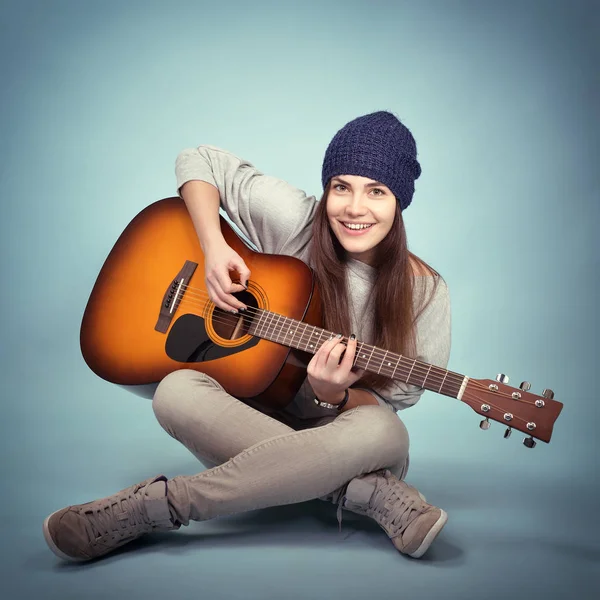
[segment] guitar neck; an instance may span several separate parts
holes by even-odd
[[[378,374],[447,396],[460,399],[466,387],[468,380],[466,376],[358,341],[354,366],[372,373]],[[266,310],[258,309],[248,330],[249,334],[312,354],[316,353],[325,342],[337,334]]]

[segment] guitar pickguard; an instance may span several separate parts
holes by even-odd
[[[233,346],[221,346],[211,339],[207,332],[204,319],[196,315],[186,313],[175,321],[167,337],[165,348],[167,354],[171,359],[181,362],[205,362],[218,359],[244,351],[254,346],[261,340],[257,336],[242,344]]]

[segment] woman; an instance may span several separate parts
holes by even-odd
[[[204,520],[233,513],[321,498],[338,504],[338,508],[372,517],[385,530],[400,553],[421,557],[447,521],[446,512],[426,502],[421,494],[403,481],[408,467],[409,434],[396,412],[416,403],[423,389],[353,369],[357,339],[445,368],[450,347],[450,313],[447,287],[439,274],[407,250],[402,213],[412,201],[415,180],[421,175],[414,138],[406,127],[390,112],[377,112],[349,121],[333,138],[326,151],[322,171],[323,196],[320,203],[285,182],[262,174],[252,164],[210,145],[183,151],[176,160],[177,188],[190,213],[204,253],[207,291],[216,305],[233,313],[246,308],[233,294],[242,291],[251,274],[241,257],[224,241],[219,224],[219,206],[260,252],[297,256],[313,267],[322,297],[325,329],[341,333],[323,344],[310,361],[305,382],[292,403],[284,409],[267,414],[256,402],[243,402],[227,394],[216,380],[187,368],[169,374],[158,384],[153,401],[154,412],[162,427],[209,468],[193,476],[153,477],[101,500],[57,510],[44,521],[44,536],[51,550],[64,559],[83,560],[98,557],[147,532],[173,530],[194,520]],[[233,270],[241,276],[239,283],[231,280]]]

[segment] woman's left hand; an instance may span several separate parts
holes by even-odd
[[[338,405],[344,398],[345,390],[363,376],[365,370],[352,370],[357,344],[356,339],[351,336],[348,341],[347,346],[343,343],[341,335],[325,342],[312,358],[307,367],[307,373],[310,384],[315,394],[320,401]],[[340,359],[345,350],[345,354],[340,362]]]

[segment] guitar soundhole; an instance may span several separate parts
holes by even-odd
[[[253,309],[259,308],[255,297],[248,291],[238,292],[233,294],[237,299],[245,304],[249,309],[245,313],[231,314],[219,308],[215,308],[212,317],[212,325],[217,335],[223,339],[232,340],[238,339],[248,334],[248,330],[252,323],[255,312]]]
[[[182,362],[208,362],[242,352],[259,344],[260,338],[252,335],[249,340],[236,345],[221,345],[208,334],[204,319],[196,314],[184,314],[176,320],[168,334],[165,346],[166,353],[171,359]],[[253,321],[258,304],[254,296],[247,291],[233,294],[250,309],[245,314],[241,313],[234,315],[216,307],[212,313],[211,324],[215,334],[223,340],[236,340],[246,335]]]

